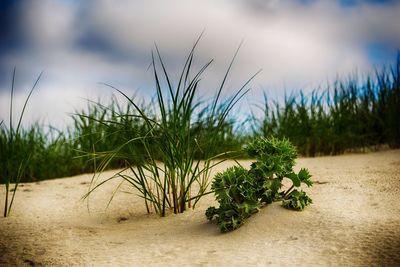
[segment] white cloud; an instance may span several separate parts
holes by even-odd
[[[2,66],[17,66],[22,77],[21,86],[29,87],[35,74],[42,70],[46,71],[37,93],[40,97],[32,99],[35,117],[47,116],[50,121],[65,121],[61,114],[71,111],[74,104],[83,105],[77,99],[102,93],[108,90],[97,83],[108,82],[126,90],[141,89],[144,94],[152,86],[151,73],[145,70],[150,62],[150,54],[154,40],[158,44],[168,66],[175,71],[179,70],[190,47],[201,32],[205,30],[196,55],[199,65],[214,57],[215,62],[206,74],[204,80],[206,89],[220,81],[229,61],[240,42],[245,40],[234,66],[228,88],[236,88],[260,68],[264,69],[253,84],[254,90],[249,96],[256,99],[261,95],[261,88],[269,88],[270,94],[279,96],[284,82],[291,90],[292,86],[316,86],[340,73],[344,75],[356,69],[362,72],[370,70],[372,65],[365,48],[368,43],[381,42],[394,50],[400,46],[400,4],[384,5],[361,4],[356,7],[342,8],[337,1],[318,1],[305,5],[289,0],[274,1],[212,0],[173,0],[169,1],[153,0],[132,1],[122,0],[117,2],[106,0],[89,1],[84,4],[44,0],[40,1],[28,1],[21,7],[20,28],[26,29],[23,33],[29,42],[29,49],[3,58]],[[97,36],[92,46],[80,44],[81,38]],[[1,117],[5,117],[7,99],[1,96]],[[100,41],[109,47],[97,50],[96,46]]]

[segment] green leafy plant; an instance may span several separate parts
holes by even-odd
[[[282,201],[282,203],[285,208],[297,210],[302,210],[308,205],[312,203],[312,199],[306,195],[307,194],[303,191],[294,190],[288,194]]]
[[[221,231],[225,232],[233,230],[239,227],[243,224],[245,219],[251,216],[251,214],[257,212],[261,205],[261,204],[258,200],[258,193],[257,182],[254,176],[249,173],[246,169],[242,167],[234,166],[221,173],[218,173],[215,177],[212,183],[212,189],[215,193],[216,197],[220,204],[220,208],[210,207],[206,212],[206,217],[210,220],[215,216],[217,219],[218,225]]]
[[[13,107],[14,89],[16,70],[14,67],[12,78],[10,106],[9,129],[1,122],[0,125],[0,146],[1,152],[0,163],[0,174],[1,182],[5,184],[4,216],[5,217],[9,216],[11,211],[17,189],[22,177],[26,175],[27,167],[32,155],[32,151],[29,151],[20,158],[15,158],[22,155],[18,151],[22,140],[26,134],[22,133],[21,126],[22,119],[28,102],[36,86],[40,79],[42,74],[39,75],[29,93],[25,101],[20,115],[18,121],[16,129],[13,124]],[[13,192],[10,200],[9,197],[11,191]],[[12,189],[12,184],[14,184]]]
[[[212,220],[215,216],[218,225],[221,231],[225,232],[233,230],[241,226],[246,218],[250,217],[253,213],[257,212],[262,205],[269,204],[275,201],[282,200],[283,207],[298,210],[303,210],[305,206],[310,205],[312,201],[303,190],[299,192],[296,188],[300,188],[302,184],[312,186],[311,176],[307,169],[302,169],[296,174],[293,169],[297,155],[295,147],[286,139],[281,140],[273,138],[257,138],[245,148],[249,156],[257,160],[251,164],[250,170],[236,166],[228,169],[216,175],[212,183],[212,190],[215,194],[216,198],[220,205],[219,208],[211,207],[207,209],[206,214],[207,219]],[[291,180],[292,184],[286,191],[282,190],[283,184],[283,179]]]

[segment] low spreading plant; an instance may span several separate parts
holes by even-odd
[[[308,205],[312,203],[312,199],[306,195],[307,194],[303,191],[292,190],[294,191],[290,192],[286,198],[282,200],[282,205],[286,208],[297,210],[302,210]]]
[[[303,190],[298,191],[302,184],[306,184],[308,187],[312,186],[311,176],[308,170],[303,168],[297,174],[293,170],[297,153],[295,147],[286,139],[280,140],[272,137],[270,138],[257,138],[246,147],[245,150],[249,156],[256,159],[248,170],[240,166],[235,166],[217,174],[212,183],[212,191],[214,191],[216,198],[220,205],[219,208],[209,207],[206,212],[206,217],[210,220],[216,218],[221,232],[226,232],[234,230],[240,227],[248,217],[257,212],[263,205],[282,200],[283,207],[296,210],[303,210],[305,206],[310,205],[312,201]],[[287,190],[282,190],[284,178],[290,180],[292,184]]]

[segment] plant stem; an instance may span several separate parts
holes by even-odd
[[[6,193],[4,213],[4,217],[7,217],[8,207],[8,200],[9,188],[9,184],[7,181],[6,186]]]
[[[293,185],[284,193],[283,198],[285,198],[290,192],[294,187],[294,185]]]

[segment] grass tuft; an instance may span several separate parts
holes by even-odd
[[[301,90],[298,95],[293,94],[285,97],[283,104],[276,102],[269,102],[266,96],[264,103],[264,117],[261,121],[255,120],[255,135],[270,136],[281,138],[288,138],[298,149],[300,154],[308,156],[327,155],[337,155],[349,151],[356,151],[368,149],[377,149],[388,144],[389,148],[400,148],[400,121],[397,116],[400,112],[400,52],[395,65],[378,71],[363,80],[356,76],[350,77],[345,80],[336,80],[332,87],[322,91],[315,90],[306,96]]]
[[[93,179],[87,197],[96,189],[107,181],[116,178],[121,178],[137,189],[144,202],[148,213],[152,210],[164,217],[167,211],[171,210],[175,213],[180,213],[191,207],[195,207],[200,198],[204,195],[209,184],[209,177],[210,169],[224,160],[219,158],[229,155],[230,151],[219,153],[218,148],[228,138],[225,134],[227,129],[231,129],[228,116],[234,105],[248,92],[246,88],[252,77],[229,99],[222,101],[220,96],[237,54],[236,52],[226,72],[213,100],[208,103],[198,101],[196,97],[202,75],[212,62],[211,60],[197,70],[193,71],[194,52],[200,37],[190,51],[179,77],[174,86],[157,46],[152,54],[152,67],[155,84],[156,99],[152,106],[142,107],[138,105],[136,101],[117,88],[107,85],[123,96],[128,101],[129,113],[119,114],[107,118],[98,116],[94,119],[89,116],[84,117],[99,127],[106,127],[96,133],[109,133],[107,139],[120,140],[112,149],[100,151],[95,144],[91,144],[97,152],[91,153],[98,163],[96,172],[102,172],[118,159],[125,163],[125,168],[105,181],[98,183],[95,175]],[[132,128],[132,122],[142,130],[131,133],[130,137],[121,139],[120,128],[122,124]],[[126,174],[125,170],[130,170],[131,174]],[[114,110],[107,109],[112,115]],[[204,159],[202,163],[198,158]]]

